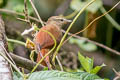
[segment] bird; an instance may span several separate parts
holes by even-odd
[[[36,33],[34,41],[35,45],[35,47],[38,53],[37,57],[37,61],[35,62],[39,62],[43,56],[45,56],[54,45],[54,41],[50,35],[46,32],[42,31],[45,30],[49,32],[53,35],[57,42],[58,43],[59,43],[62,37],[62,31],[61,30],[63,26],[64,25],[72,21],[64,18],[65,17],[59,16],[53,16],[51,17],[47,20],[46,25],[41,28],[38,32],[39,33]],[[41,62],[41,64],[48,67],[49,69],[50,67],[50,55],[49,55],[44,59],[45,60]]]

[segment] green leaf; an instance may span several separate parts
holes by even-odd
[[[48,69],[48,67],[44,67],[43,71],[47,71]]]
[[[82,9],[84,5],[85,5],[91,0],[80,1],[82,0],[72,0],[70,7],[74,10],[78,10],[78,11]],[[89,6],[86,10],[87,10],[93,13],[96,13],[98,10],[103,4],[101,0],[97,0]]]
[[[92,74],[85,72],[66,72],[54,70],[49,70],[51,71],[44,71],[34,72],[29,76],[27,80],[105,80],[103,79],[102,79],[98,76],[94,74]],[[18,77],[20,76],[16,74],[12,75],[15,77],[12,79],[17,80],[23,80],[23,78],[22,77]]]
[[[90,69],[91,71],[93,68],[93,59],[92,59],[88,57],[86,57],[87,62],[88,61]]]
[[[52,71],[44,71],[34,72],[29,76],[27,80],[89,80],[102,79],[100,77],[94,74],[90,74],[86,72],[66,72],[54,70],[50,70]],[[13,80],[21,80],[24,78],[18,78],[20,79],[17,78]]]
[[[32,76],[31,74],[28,80],[81,80],[79,76],[77,76],[74,74],[66,72],[56,71],[39,71],[41,72],[36,72],[32,73]]]
[[[79,53],[81,52],[78,52],[78,58],[81,64],[85,71],[89,72],[89,74],[92,69],[93,67],[93,59],[91,59],[87,57],[86,58]]]
[[[97,74],[100,70],[102,67],[107,66],[103,63],[101,66],[97,66],[93,69],[92,69],[90,73]]]

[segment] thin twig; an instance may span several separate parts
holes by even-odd
[[[105,16],[108,21],[118,30],[120,31],[120,25],[108,14],[105,15]],[[106,12],[105,8],[103,7],[104,6],[100,7],[101,12],[104,13]]]
[[[117,76],[112,80],[116,80],[120,79],[120,73],[118,72],[113,68],[113,70]]]
[[[0,12],[3,12],[7,14],[10,13],[8,14],[13,14],[23,16],[25,15],[23,13],[19,13],[11,10],[4,9],[0,9]],[[31,16],[28,16],[30,19],[35,21],[40,22],[38,19]]]
[[[3,45],[1,45],[6,54],[13,63],[16,67],[16,65],[14,61],[7,51]]]
[[[24,76],[14,64],[2,53],[0,51],[0,55],[4,57],[12,66],[23,78]]]
[[[18,56],[13,53],[9,53],[10,55],[13,59],[17,65],[18,66],[22,67],[31,71],[37,63],[36,62],[32,62],[31,60]],[[36,70],[38,71],[43,70],[45,66],[41,65],[40,63]]]
[[[19,18],[17,18],[18,20],[29,23],[29,21],[25,19]]]
[[[75,17],[72,22],[69,26],[67,30],[61,40],[60,43],[57,48],[53,56],[52,62],[55,62],[55,58],[58,53],[58,52],[60,49],[68,33],[72,27],[74,23],[75,23],[78,18],[87,7],[92,4],[95,0],[91,0],[90,2],[83,7]]]
[[[94,44],[107,50],[118,55],[120,55],[120,52],[117,51],[102,44],[95,41],[90,40],[87,38],[75,35],[74,36],[74,37],[79,39],[87,41]],[[68,33],[68,35],[74,35],[72,33]],[[63,33],[66,33],[64,32],[66,31],[62,30]]]
[[[89,23],[87,27],[86,27],[80,31],[72,35],[67,39],[63,42],[63,44],[67,42],[70,38],[76,35],[81,33],[82,32],[83,32],[90,27],[93,23],[101,18],[110,12],[116,7],[120,4],[120,0],[116,5],[111,8],[111,9],[100,16],[96,18],[91,22]]]
[[[56,59],[60,67],[61,71],[63,71],[63,67],[57,55],[56,58]]]
[[[32,1],[33,0],[29,0],[37,16],[39,20],[40,21],[42,26],[44,26],[44,24],[39,14]]]
[[[116,77],[112,80],[116,80],[120,79],[120,77],[118,76]]]
[[[24,9],[25,19],[30,26],[32,26],[32,25],[28,16],[30,16],[28,14],[27,1],[28,0],[24,0]]]
[[[116,75],[120,77],[120,73],[118,72],[113,68],[113,72],[114,71]]]

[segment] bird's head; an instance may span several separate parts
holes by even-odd
[[[54,26],[54,24],[61,27],[65,24],[72,22],[71,20],[68,20],[61,16],[53,16],[49,18],[47,22],[47,24],[53,24]]]

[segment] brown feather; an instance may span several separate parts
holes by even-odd
[[[37,34],[36,37],[35,42],[39,43],[41,48],[46,48],[50,47],[54,45],[54,42],[51,36],[46,32],[45,32],[41,30],[46,30],[52,34],[55,38],[58,43],[60,39],[60,38],[62,35],[62,33],[60,29],[58,29],[60,28],[54,25],[48,25],[46,26],[41,29],[40,30]]]

